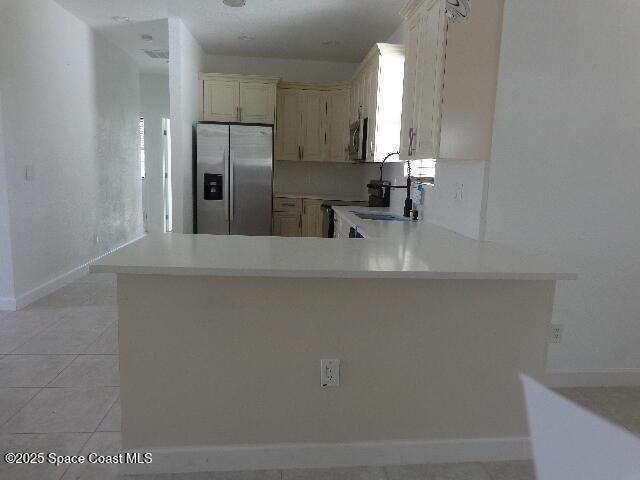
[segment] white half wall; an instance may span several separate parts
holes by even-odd
[[[24,0],[19,2],[2,1],[2,27],[0,31],[0,89],[6,161],[6,177],[12,250],[15,299],[35,299],[50,282],[59,282],[90,260],[140,235],[142,227],[141,196],[137,125],[140,110],[138,70],[131,58],[108,42],[52,0]]]
[[[599,2],[541,0],[536,2],[507,0],[505,10],[497,104],[487,207],[486,238],[511,245],[527,252],[550,252],[568,262],[580,278],[574,282],[560,282],[555,303],[554,322],[564,325],[563,343],[551,346],[548,361],[549,372],[567,380],[586,376],[590,383],[610,375],[640,378],[640,247],[640,160],[640,98],[637,91],[640,74],[640,4],[631,0]]]
[[[205,68],[207,72],[218,73],[275,76],[281,77],[283,80],[290,81],[316,83],[326,83],[350,80],[358,65],[353,63],[318,61],[284,59],[215,55],[207,55]]]
[[[143,192],[144,196],[144,210],[146,214],[146,231],[151,232],[164,233],[164,202],[163,153],[164,140],[162,119],[170,117],[169,98],[169,79],[168,75],[142,73],[140,77],[141,115],[145,118],[145,157],[146,173]]]
[[[179,233],[193,233],[193,227],[192,157],[193,125],[200,117],[202,94],[197,76],[205,69],[205,54],[201,47],[180,18],[169,18],[170,67],[169,72],[171,117],[173,225],[173,231]]]

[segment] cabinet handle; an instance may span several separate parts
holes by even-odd
[[[239,121],[240,121],[240,108],[238,105],[236,108],[236,120]]]
[[[301,160],[304,160],[304,147],[301,147]]]
[[[301,154],[301,148],[299,145],[298,150],[298,159],[300,160],[302,159]]]
[[[238,107],[239,115],[239,121],[242,121],[242,107]]]
[[[408,152],[408,156],[412,156],[413,154],[413,144],[414,130],[415,129],[411,128],[409,130],[409,141]]]

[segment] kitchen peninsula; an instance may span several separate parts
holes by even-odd
[[[118,294],[123,448],[150,450],[157,454],[144,471],[168,472],[360,465],[524,458],[529,455],[525,410],[518,378],[520,373],[543,378],[556,280],[575,279],[548,260],[523,256],[498,245],[475,241],[428,223],[397,222],[395,238],[335,239],[219,236],[167,234],[147,236],[91,265],[92,272],[114,272],[118,278]],[[340,359],[340,382],[338,387],[320,386],[320,359]]]

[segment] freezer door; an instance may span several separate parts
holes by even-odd
[[[273,127],[232,125],[230,137],[230,181],[231,189],[230,212],[230,234],[237,235],[270,236],[272,223],[272,185],[273,163]]]
[[[229,125],[201,124],[196,124],[196,147],[197,161],[196,186],[197,201],[196,205],[197,211],[197,233],[204,234],[229,235],[229,175]]]

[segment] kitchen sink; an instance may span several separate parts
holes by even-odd
[[[381,212],[371,212],[351,211],[351,213],[361,219],[368,220],[393,221],[400,221],[405,222],[410,221],[410,219],[402,216]]]

